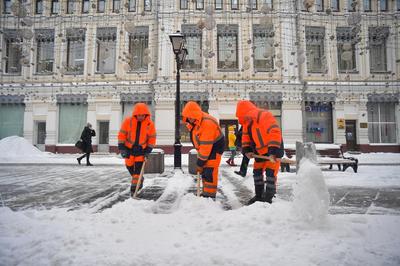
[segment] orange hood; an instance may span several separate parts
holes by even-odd
[[[133,112],[132,114],[133,116],[142,115],[150,116],[150,112],[146,104],[142,103],[137,103],[133,108]]]
[[[239,123],[243,125],[245,122],[244,118],[252,111],[257,109],[257,108],[254,104],[247,100],[241,100],[237,103],[236,114],[237,119],[238,117]]]
[[[182,120],[185,122],[187,122],[188,117],[189,118],[197,120],[197,124],[202,119],[203,113],[200,106],[195,102],[191,101],[189,101],[185,106],[183,109],[182,114]]]

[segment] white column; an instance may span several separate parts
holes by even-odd
[[[30,143],[34,144],[33,141],[33,126],[34,128],[33,121],[33,104],[31,103],[25,103],[24,121],[22,122],[24,123],[23,130],[23,134],[24,138],[30,142]]]
[[[282,123],[282,132],[283,140],[285,144],[294,144],[298,141],[303,141],[303,133],[302,129],[303,125],[302,118],[301,102],[297,101],[282,101],[282,117],[281,121]]]
[[[48,110],[46,120],[46,134],[45,145],[47,146],[51,146],[56,145],[58,141],[57,138],[58,121],[57,110],[57,102],[53,102],[48,105]]]
[[[109,145],[112,146],[118,146],[118,134],[122,121],[121,122],[122,116],[121,104],[117,101],[113,101],[111,107],[111,113],[109,133]]]
[[[165,101],[158,101],[155,106],[155,123],[157,134],[157,145],[173,145],[175,140],[174,135],[175,137],[175,108],[174,101],[169,100]]]
[[[334,109],[332,113],[333,125],[333,142],[337,144],[346,144],[345,131],[345,126],[343,129],[339,129],[337,126],[337,119],[341,118],[344,119],[345,117],[344,104],[341,102],[336,102],[334,105]]]
[[[361,128],[361,123],[368,125],[368,117],[367,104],[367,100],[363,101],[361,99],[359,106],[359,123],[358,128],[359,126],[358,137],[358,144],[369,144],[368,127]]]

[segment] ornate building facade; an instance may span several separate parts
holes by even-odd
[[[145,102],[150,105],[157,130],[157,145],[170,153],[174,140],[176,66],[169,35],[179,30],[185,35],[188,54],[181,72],[181,105],[192,99],[200,103],[203,109],[219,119],[222,127],[237,123],[235,116],[236,102],[241,99],[249,99],[259,106],[271,110],[281,124],[285,143],[300,141],[342,144],[347,150],[400,152],[400,1],[378,0],[307,0],[303,1],[269,0],[26,0],[19,1],[1,0],[0,139],[14,134],[22,136],[41,149],[53,152],[74,152],[74,145],[87,121],[91,122],[98,133],[94,141],[95,148],[100,152],[116,151],[118,130],[124,117],[130,114],[135,102]],[[187,133],[182,125],[182,143],[189,148]]]

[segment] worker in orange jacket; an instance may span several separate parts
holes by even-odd
[[[132,116],[126,118],[122,124],[118,136],[118,147],[123,158],[125,158],[125,164],[132,178],[131,185],[131,196],[133,196],[137,186],[141,169],[144,161],[155,146],[156,140],[156,132],[154,124],[151,119],[150,111],[146,104],[142,103],[137,103],[134,107]],[[143,182],[142,182],[139,189],[141,189]]]
[[[255,189],[255,196],[247,204],[251,204],[257,201],[262,201],[272,203],[272,199],[276,193],[276,188],[277,176],[280,165],[280,158],[282,158],[284,153],[283,144],[280,127],[278,126],[277,122],[272,113],[266,110],[257,108],[254,104],[246,100],[238,101],[236,112],[236,116],[243,127],[242,144],[242,152],[249,158],[254,158],[254,154],[266,156],[270,156],[271,160],[255,158],[253,174]],[[265,189],[264,188],[264,171],[266,176]]]
[[[197,151],[197,172],[201,174],[203,186],[203,190],[201,194],[204,197],[209,197],[215,199],[217,191],[218,179],[218,170],[225,143],[223,134],[218,122],[214,117],[202,111],[200,107],[196,102],[190,101],[185,106],[182,111],[183,121],[187,123],[193,145]]]

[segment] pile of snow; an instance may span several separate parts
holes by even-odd
[[[323,226],[326,222],[328,214],[328,210],[330,201],[329,193],[320,167],[305,158],[300,161],[300,167],[296,178],[297,182],[293,186],[293,203],[294,211],[298,218],[314,226]]]
[[[42,152],[25,139],[21,137],[17,136],[10,136],[0,140],[0,158],[8,160],[14,159],[35,158],[46,158],[49,156]]]

